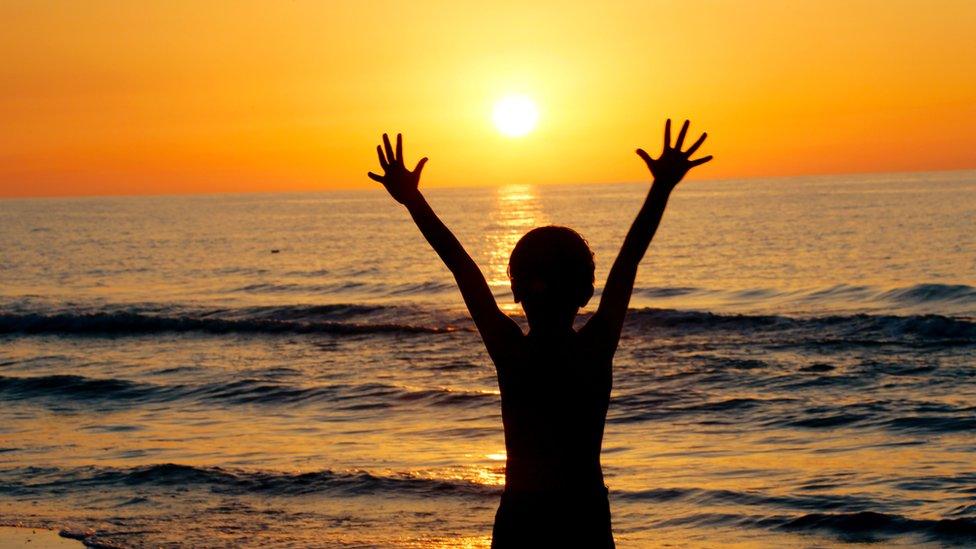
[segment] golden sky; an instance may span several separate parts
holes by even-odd
[[[123,194],[334,189],[377,185],[364,175],[377,166],[374,147],[383,131],[404,131],[408,161],[428,154],[424,186],[623,181],[646,179],[645,166],[632,152],[636,146],[657,150],[664,118],[692,118],[692,130],[710,132],[703,152],[717,157],[693,175],[706,179],[796,174],[976,168],[976,2],[971,0],[781,1],[504,2],[230,1],[79,1],[5,0],[0,5],[0,196]],[[493,103],[510,92],[528,95],[541,111],[537,130],[521,138],[503,137],[491,123]]]

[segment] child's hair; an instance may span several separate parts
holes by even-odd
[[[547,295],[562,300],[572,301],[574,305],[583,306],[592,295],[594,287],[594,256],[585,239],[573,229],[560,226],[547,226],[532,229],[520,239],[514,248],[509,261],[508,273],[516,300],[521,301],[524,297],[543,292]]]

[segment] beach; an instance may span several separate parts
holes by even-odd
[[[400,207],[377,191],[2,200],[0,212],[0,517],[9,524],[94,531],[96,541],[120,546],[421,547],[487,547],[504,477],[505,450],[494,371],[450,276]],[[965,546],[976,541],[976,171],[685,182],[678,188],[639,274],[619,348],[602,456],[618,547],[843,547],[872,542],[888,547]],[[580,319],[592,313],[610,265],[648,187],[637,183],[432,189],[428,200],[477,260],[504,311],[525,322],[508,289],[507,260],[515,241],[533,227],[555,223],[576,228],[595,250],[597,294]],[[80,546],[40,530],[30,547]],[[27,531],[3,529],[0,546],[14,542]]]

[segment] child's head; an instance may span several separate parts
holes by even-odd
[[[568,321],[570,327],[579,308],[586,305],[594,291],[594,266],[593,254],[585,240],[575,231],[567,227],[547,226],[531,230],[519,240],[512,253],[508,269],[515,301],[522,304],[530,324],[554,328],[553,324],[564,325]]]

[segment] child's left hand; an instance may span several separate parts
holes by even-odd
[[[428,158],[424,157],[418,163],[413,171],[406,169],[403,158],[401,134],[397,134],[396,151],[394,152],[387,134],[383,134],[384,147],[376,146],[380,164],[384,171],[383,177],[370,171],[367,175],[372,179],[383,184],[393,198],[403,204],[415,196],[419,195],[419,181],[422,170]]]
[[[689,120],[684,122],[673,148],[670,141],[671,122],[669,118],[665,124],[664,147],[660,156],[656,160],[642,149],[637,149],[637,153],[645,162],[654,177],[655,182],[661,183],[670,189],[677,185],[689,170],[694,167],[707,162],[713,158],[709,155],[692,161],[690,157],[704,141],[708,134],[703,133],[696,142],[691,145],[685,152],[681,150],[689,125]]]

